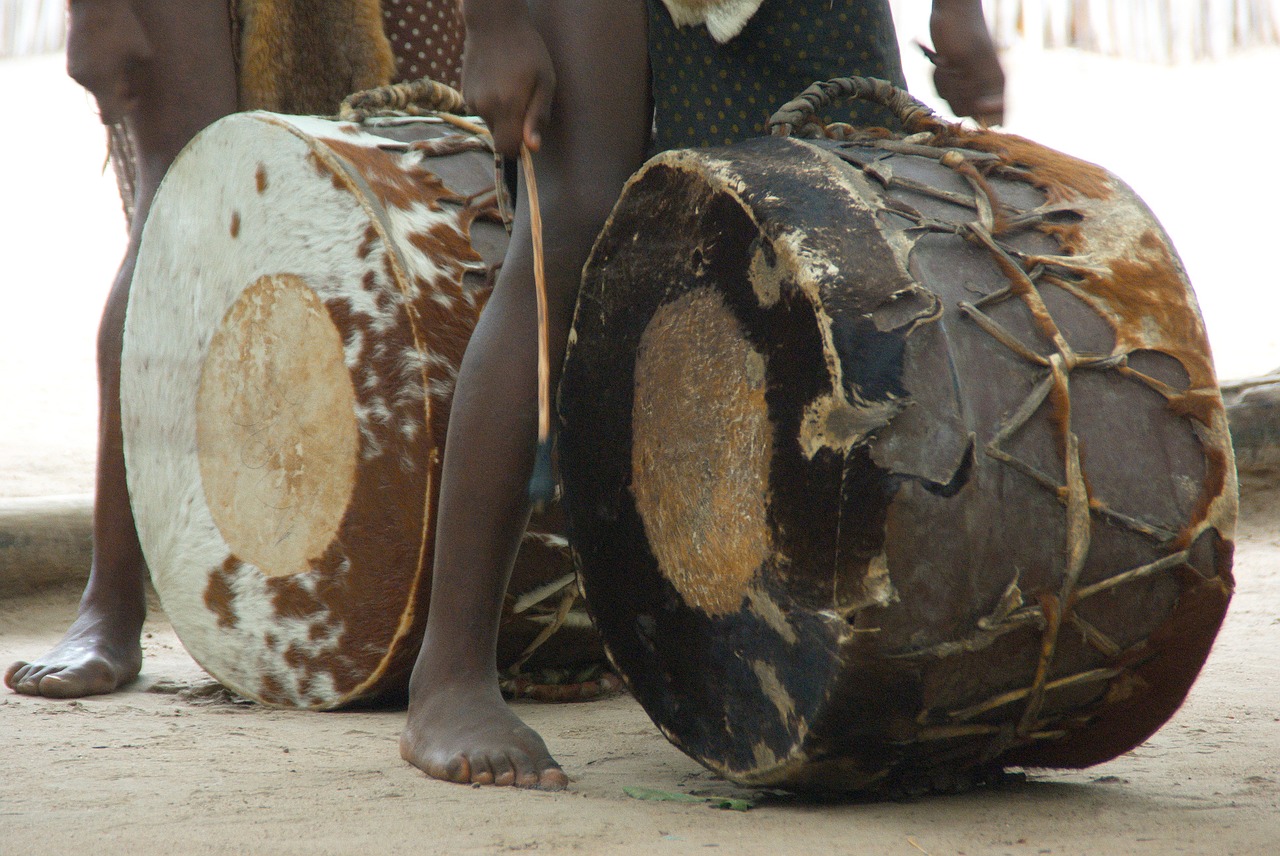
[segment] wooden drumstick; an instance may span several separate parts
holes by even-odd
[[[521,144],[521,159],[529,201],[534,263],[534,274],[537,303],[538,339],[538,441],[533,470],[528,486],[528,494],[535,511],[540,511],[554,500],[556,488],[552,464],[550,366],[547,293],[545,280],[541,217],[534,169],[529,148]]]

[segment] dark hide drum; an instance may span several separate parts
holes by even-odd
[[[123,353],[122,404],[128,482],[142,547],[165,612],[193,658],[233,691],[268,704],[324,709],[405,689],[427,615],[441,456],[457,367],[508,242],[494,187],[494,158],[483,129],[451,116],[346,122],[264,113],[232,115],[200,133],[176,160],[159,190],[146,226],[130,296]],[[503,618],[500,666],[509,667],[552,628],[563,631],[536,652],[544,666],[588,659],[600,649],[584,612],[571,609],[577,585],[564,538],[547,526],[526,536]]]
[[[614,663],[651,717],[677,746],[713,770],[743,784],[888,792],[959,785],[1008,765],[1079,767],[1110,759],[1148,738],[1180,705],[1209,651],[1231,595],[1236,479],[1224,413],[1197,304],[1167,236],[1134,192],[1104,170],[1014,136],[947,125],[885,83],[844,80],[818,86],[813,101],[853,91],[898,108],[909,136],[822,128],[837,139],[764,138],[721,149],[670,152],[654,158],[629,182],[588,263],[560,393],[563,473],[573,544],[591,610]]]

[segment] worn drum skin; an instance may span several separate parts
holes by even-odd
[[[1148,738],[1180,705],[1209,650],[1230,598],[1237,486],[1225,417],[1197,304],[1168,237],[1136,195],[1109,172],[1017,137],[944,124],[922,107],[906,117],[907,136],[828,129],[844,139],[765,138],[726,148],[660,154],[629,182],[588,263],[560,393],[563,474],[573,543],[588,600],[613,662],[655,722],[678,747],[717,772],[744,784],[889,792],[962,786],[1008,765],[1079,767],[1110,759]]]
[[[454,117],[372,120],[362,124],[253,112],[225,118],[199,134],[177,159],[159,190],[144,235],[128,308],[123,357],[122,400],[128,483],[144,553],[166,614],[188,650],[212,675],[240,694],[273,705],[325,709],[404,690],[426,619],[441,455],[457,367],[508,241],[494,186],[494,160],[482,130]],[[564,539],[550,530],[526,536],[500,643],[504,665],[516,661],[577,590]],[[579,614],[576,631],[562,634],[537,653],[551,662],[580,650],[590,624]]]

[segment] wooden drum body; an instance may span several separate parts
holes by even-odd
[[[588,263],[560,394],[565,495],[586,596],[613,662],[650,715],[675,744],[708,767],[744,784],[875,791],[953,786],[1005,765],[1078,767],[1106,760],[1147,739],[1180,705],[1211,646],[1230,597],[1236,489],[1231,447],[1199,310],[1169,240],[1140,199],[1108,172],[1016,137],[931,123],[911,137],[851,135],[843,141],[771,137],[728,148],[660,154],[629,182]]]
[[[144,553],[166,613],[190,653],[214,676],[240,694],[274,705],[328,708],[405,688],[426,617],[441,455],[456,371],[508,240],[495,195],[493,157],[481,138],[437,117],[348,123],[253,112],[225,118],[199,134],[174,162],[150,211],[130,296],[123,354],[122,401],[128,483]],[[562,537],[530,534],[517,575],[528,588],[571,584],[572,570]],[[503,647],[518,654],[541,626],[510,614]]]

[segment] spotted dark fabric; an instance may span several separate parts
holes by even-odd
[[[887,0],[766,0],[738,36],[724,45],[716,43],[704,26],[676,28],[661,0],[649,0],[649,45],[656,127],[655,151],[731,143],[763,133],[766,120],[775,110],[817,80],[850,75],[880,77],[905,88],[895,30]],[[823,120],[894,127],[894,119],[879,106],[855,103],[834,108]]]
[[[462,53],[464,29],[458,13],[456,0],[382,0],[384,28],[396,59],[396,74],[393,83],[427,77],[456,88],[460,87]]]

